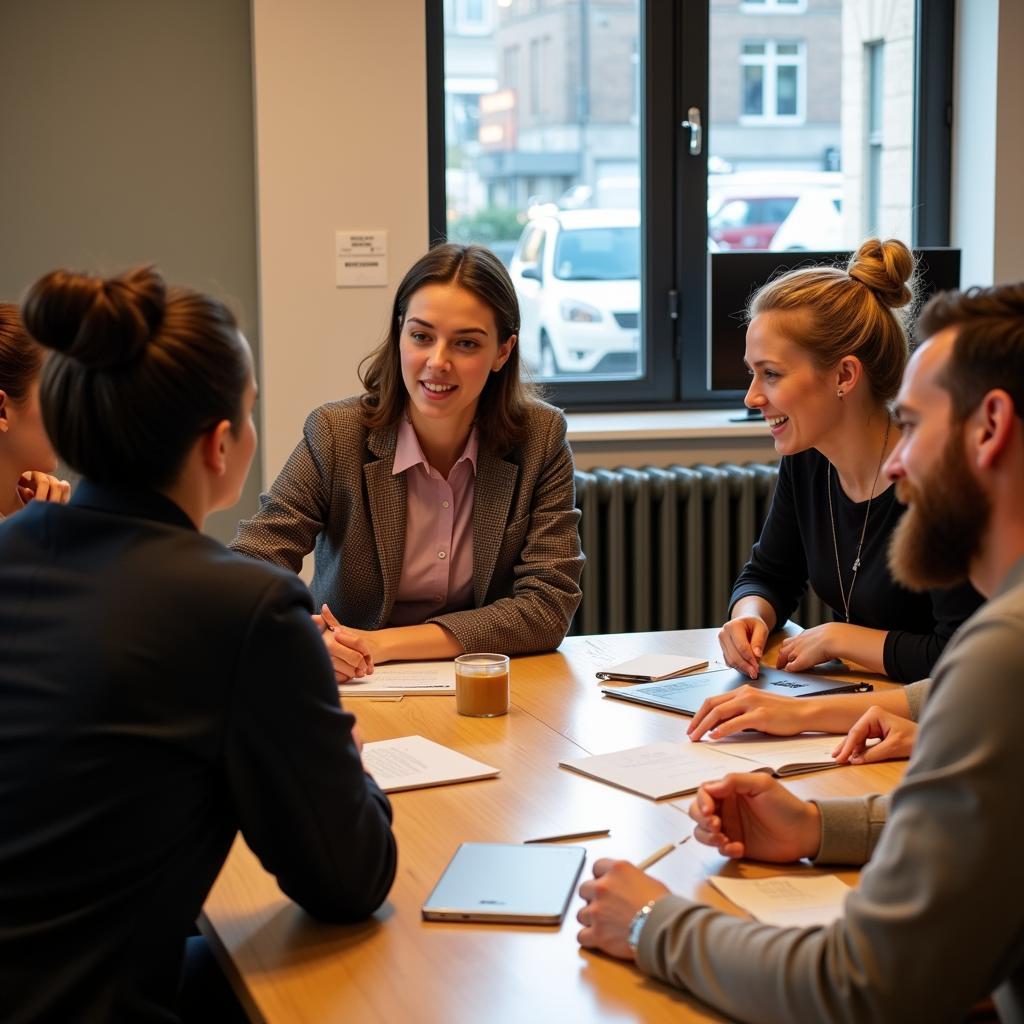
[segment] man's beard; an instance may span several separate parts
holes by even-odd
[[[969,469],[963,449],[962,433],[955,431],[950,436],[940,460],[917,490],[904,478],[896,483],[896,498],[909,506],[893,533],[888,552],[889,569],[897,582],[914,591],[949,588],[965,581],[973,558],[978,552],[990,514],[990,501]]]

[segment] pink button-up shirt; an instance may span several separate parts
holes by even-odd
[[[405,545],[401,578],[389,623],[393,626],[417,624],[436,614],[473,607],[473,532],[472,525],[478,440],[475,428],[471,431],[464,450],[446,480],[428,463],[411,422],[404,416],[399,425],[393,474],[406,473],[407,501]]]

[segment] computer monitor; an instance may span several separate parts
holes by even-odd
[[[743,252],[709,253],[708,352],[708,386],[715,391],[745,392],[749,384],[749,377],[743,360],[746,328],[746,308],[754,293],[769,280],[785,272],[802,267],[829,265],[846,266],[852,254],[848,251],[809,252],[805,251],[749,251]],[[922,303],[935,291],[960,288],[961,251],[953,248],[928,247],[913,251],[918,260],[918,298]]]

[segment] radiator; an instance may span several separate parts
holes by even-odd
[[[606,469],[575,472],[576,500],[581,513],[580,534],[587,560],[582,577],[583,598],[570,632],[578,634],[610,633],[717,626],[724,622],[734,579],[747,559],[768,510],[777,477],[777,465],[750,463],[741,466],[733,464]],[[805,627],[829,620],[832,615],[810,588],[795,618]]]

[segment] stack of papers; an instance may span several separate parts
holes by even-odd
[[[815,734],[780,738],[746,734],[715,741],[660,742],[610,753],[561,761],[561,766],[618,787],[656,800],[693,793],[703,783],[737,771],[763,771],[779,777],[838,766],[830,754],[838,741],[836,736]]]
[[[366,743],[361,751],[364,766],[385,793],[461,782],[498,776],[499,769],[475,760],[452,749],[419,736],[415,735],[394,739]]]

